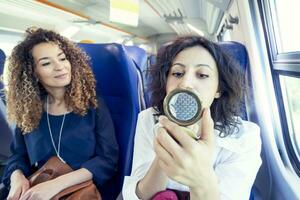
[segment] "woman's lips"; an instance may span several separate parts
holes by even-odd
[[[66,77],[67,77],[68,73],[64,73],[66,74],[63,74],[59,75],[53,77],[55,78],[62,79]]]

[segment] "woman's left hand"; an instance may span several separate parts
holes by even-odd
[[[30,199],[39,200],[48,200],[50,199],[58,193],[60,192],[57,184],[55,184],[55,179],[53,180],[47,181],[34,186],[28,190],[27,190],[25,194],[21,196],[20,200],[32,200]]]
[[[27,190],[25,194],[21,196],[20,200],[32,200],[30,199],[39,200],[48,200],[50,199],[61,191],[62,191],[67,188],[80,183],[90,180],[92,180],[93,176],[93,174],[88,170],[84,168],[79,169],[63,175],[56,178],[39,184]]]
[[[179,125],[172,122],[165,117],[160,117],[159,121],[163,127],[158,130],[157,138],[154,143],[154,147],[159,160],[159,164],[162,169],[168,176],[170,178],[185,185],[189,186],[191,190],[194,188],[206,189],[208,187],[208,183],[213,182],[213,183],[217,182],[215,172],[214,174],[212,159],[215,146],[214,135],[214,126],[212,118],[211,118],[209,109],[206,109],[203,114],[201,122],[201,136],[200,140],[196,141],[182,130]]]

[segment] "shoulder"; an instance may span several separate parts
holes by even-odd
[[[149,107],[151,108],[148,108],[142,111],[138,114],[138,123],[144,122],[149,123],[149,122],[153,122],[153,124],[155,123],[154,116],[156,113],[155,109],[153,107]]]
[[[96,97],[97,101],[97,107],[95,108],[91,108],[90,106],[90,109],[99,113],[99,112],[102,113],[100,112],[104,110],[105,111],[109,110],[108,109],[107,104],[104,99],[103,97],[97,95]]]
[[[104,104],[105,107],[106,105],[104,98],[102,96],[98,96],[97,94],[96,99],[97,99],[98,107],[100,107]]]
[[[155,136],[155,121],[154,114],[156,113],[154,109],[153,108],[149,108],[144,110],[139,113],[137,122],[136,126],[135,135],[135,147],[142,149],[146,149],[152,147],[153,145],[153,139]]]
[[[231,151],[239,153],[251,150],[252,149],[260,149],[261,147],[260,129],[258,125],[252,122],[239,119],[240,123],[237,126],[236,132],[233,134],[226,137],[222,138],[218,136],[219,131],[216,131],[217,143],[219,146]]]
[[[253,122],[247,121],[240,119],[240,123],[241,122],[238,126],[238,130],[237,133],[232,135],[231,137],[237,138],[250,137],[258,138],[260,134],[260,129],[258,125]]]
[[[97,106],[96,108],[92,107],[89,108],[89,112],[87,113],[91,113],[92,116],[96,116],[97,119],[104,120],[104,121],[112,119],[111,118],[110,109],[108,108],[107,103],[106,103],[104,98],[100,96],[97,96]]]
[[[138,116],[137,125],[137,130],[140,131],[142,130],[148,132],[150,130],[152,130],[155,124],[155,118],[154,116],[156,112],[152,107],[147,109],[146,109],[140,112]]]

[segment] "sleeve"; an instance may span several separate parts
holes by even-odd
[[[155,157],[155,153],[153,149],[153,140],[154,138],[153,127],[151,119],[147,119],[144,114],[148,113],[140,113],[138,118],[135,137],[133,158],[132,171],[130,176],[125,176],[122,192],[123,198],[125,200],[137,200],[139,199],[136,194],[136,188],[138,181],[142,179],[145,175],[149,169]]]
[[[90,171],[93,175],[93,180],[97,185],[101,185],[112,177],[116,173],[117,169],[118,158],[119,152],[118,144],[116,139],[115,132],[112,120],[108,109],[106,105],[102,100],[98,100],[99,104],[99,108],[96,109],[96,126],[95,131],[96,137],[96,143],[95,156],[91,159],[84,163],[83,163],[81,167],[85,168]]]
[[[219,180],[219,186],[220,190],[221,200],[248,200],[250,195],[251,189],[261,164],[262,163],[260,155],[261,149],[261,141],[259,133],[260,132],[259,127],[255,125],[250,130],[251,134],[245,134],[248,135],[243,140],[241,147],[242,151],[232,153],[228,156],[226,160],[216,166],[215,171]]]
[[[12,154],[8,159],[6,163],[6,166],[3,173],[2,182],[4,183],[5,187],[9,188],[10,186],[10,177],[13,172],[14,171],[18,169],[22,171],[22,172],[26,177],[30,175],[31,170],[30,169],[30,164],[26,146],[25,144],[24,137],[22,134],[21,130],[18,128],[16,128],[12,144],[11,145],[11,150]]]

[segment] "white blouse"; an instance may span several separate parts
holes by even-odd
[[[220,197],[223,200],[248,200],[250,195],[251,189],[257,173],[261,164],[261,156],[260,158],[261,147],[260,130],[258,126],[251,122],[241,120],[242,124],[238,126],[239,130],[237,133],[223,138],[219,137],[219,131],[215,129],[216,144],[214,157],[213,159],[215,172],[218,178]],[[135,192],[136,190],[137,182],[143,178],[149,169],[155,157],[153,143],[155,136],[155,130],[154,132],[155,123],[154,116],[155,110],[152,108],[148,108],[139,114],[137,123],[133,158],[132,171],[130,176],[126,176],[123,185],[122,193],[124,200],[139,200]],[[189,187],[168,179],[167,188],[183,191],[189,191]]]

